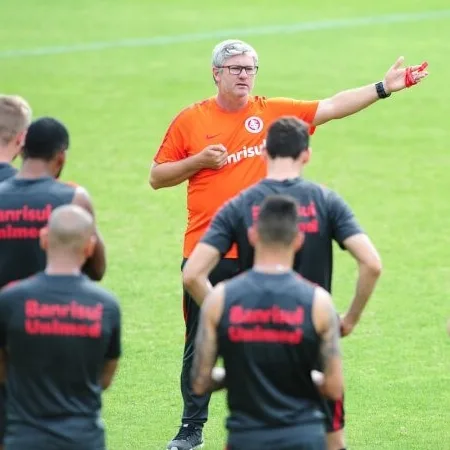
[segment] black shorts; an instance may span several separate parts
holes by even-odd
[[[337,401],[328,400],[324,400],[324,404],[323,408],[326,416],[326,429],[327,433],[335,432],[343,429],[345,424],[344,398]]]
[[[6,427],[6,389],[4,385],[0,385],[0,445],[2,445],[4,440],[5,433]]]
[[[19,430],[19,427],[8,427],[8,431],[5,437],[4,444],[6,450],[106,450],[105,440],[103,435],[99,436],[90,436],[88,432],[86,437],[82,431],[78,433],[79,438],[75,437],[71,439],[58,436],[49,432],[47,434],[41,430],[33,430],[29,427],[20,427],[23,431]]]
[[[233,431],[229,432],[228,440],[226,450],[323,450],[327,450],[326,432],[322,423],[314,423],[288,427],[269,429],[262,429],[247,431]]]

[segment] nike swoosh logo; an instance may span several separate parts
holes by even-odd
[[[220,133],[212,135],[206,135],[206,139],[211,139],[220,135]]]

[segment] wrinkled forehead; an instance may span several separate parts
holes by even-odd
[[[250,53],[246,53],[244,54],[232,56],[225,61],[225,65],[230,66],[230,65],[247,66],[254,66],[255,62],[252,54]]]

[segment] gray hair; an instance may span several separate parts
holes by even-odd
[[[230,39],[221,42],[215,46],[212,55],[212,63],[213,67],[219,67],[223,66],[228,59],[234,56],[246,54],[250,54],[253,58],[255,65],[258,65],[258,56],[255,50],[252,46],[241,40]]]

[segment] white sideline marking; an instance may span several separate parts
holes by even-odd
[[[124,39],[112,41],[97,42],[58,46],[51,46],[27,49],[15,49],[0,51],[0,59],[53,55],[106,50],[107,49],[130,48],[163,46],[182,43],[190,43],[214,39],[239,38],[249,36],[301,33],[299,32],[358,27],[363,27],[372,25],[433,20],[444,20],[450,18],[450,10],[441,10],[439,11],[425,11],[414,13],[403,13],[364,17],[359,17],[343,19],[337,19],[280,25],[273,25],[249,28],[233,29],[215,31],[200,33],[185,34],[169,36],[158,36],[146,38],[130,39]]]

